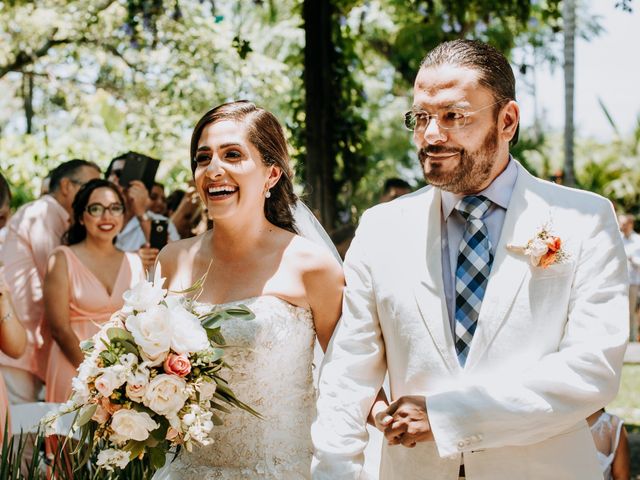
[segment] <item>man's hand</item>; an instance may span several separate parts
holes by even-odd
[[[432,441],[433,437],[427,413],[426,400],[424,396],[405,396],[400,398],[389,406],[386,411],[377,413],[374,417],[377,423],[378,416],[382,422],[386,420],[388,424],[384,430],[384,433],[390,445],[396,445],[401,444],[407,447],[414,448],[417,442]],[[383,414],[387,416],[391,416],[393,421],[389,421]]]
[[[140,256],[145,271],[149,272],[153,267],[159,252],[159,250],[155,248],[151,248],[148,243],[146,244],[138,250],[138,255]]]
[[[138,180],[134,180],[130,182],[126,192],[129,201],[128,202],[134,216],[138,217],[143,215],[147,211],[150,201],[148,192],[144,184]]]

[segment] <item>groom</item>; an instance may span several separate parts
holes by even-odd
[[[387,372],[389,376],[391,405],[376,402],[377,424],[385,433],[380,479],[479,480],[602,480],[602,475],[586,417],[611,401],[617,392],[628,330],[627,274],[625,256],[611,203],[592,193],[565,188],[533,177],[509,153],[509,144],[517,139],[519,116],[514,75],[506,58],[494,48],[476,41],[457,40],[439,45],[425,57],[415,81],[413,105],[404,122],[411,129],[428,187],[390,203],[374,207],[364,214],[345,262],[346,289],[342,317],[326,356],[319,382],[318,415],[312,429],[315,453],[312,469],[315,480],[357,479],[360,475],[367,438],[365,422]]]

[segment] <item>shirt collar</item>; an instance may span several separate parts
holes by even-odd
[[[44,202],[49,204],[51,209],[56,212],[59,217],[65,222],[71,222],[71,217],[69,213],[58,201],[53,195],[49,194],[45,194],[45,195],[41,197]]]
[[[510,200],[518,173],[516,163],[510,156],[509,161],[506,167],[501,174],[496,177],[491,184],[476,195],[482,195],[489,199],[494,204],[506,210]],[[446,221],[454,209],[456,205],[465,195],[450,192],[442,190],[442,212]]]

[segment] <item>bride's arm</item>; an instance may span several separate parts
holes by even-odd
[[[341,267],[333,256],[328,253],[320,252],[311,262],[307,262],[306,268],[302,276],[307,299],[313,315],[317,337],[322,349],[326,350],[336,325],[340,317],[342,308],[342,298],[344,286],[344,276]]]

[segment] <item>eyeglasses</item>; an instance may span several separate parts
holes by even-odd
[[[432,118],[433,118],[438,126],[445,130],[456,130],[464,128],[466,125],[468,117],[481,111],[501,103],[506,99],[502,99],[494,103],[486,106],[474,111],[468,111],[458,108],[450,108],[444,109],[434,114],[432,114],[422,111],[409,111],[404,114],[404,125],[408,130],[420,132],[426,130]]]
[[[124,211],[124,205],[120,203],[113,203],[108,206],[105,206],[99,203],[92,203],[86,207],[85,211],[93,217],[101,217],[107,209],[112,216],[118,217],[123,215]]]

